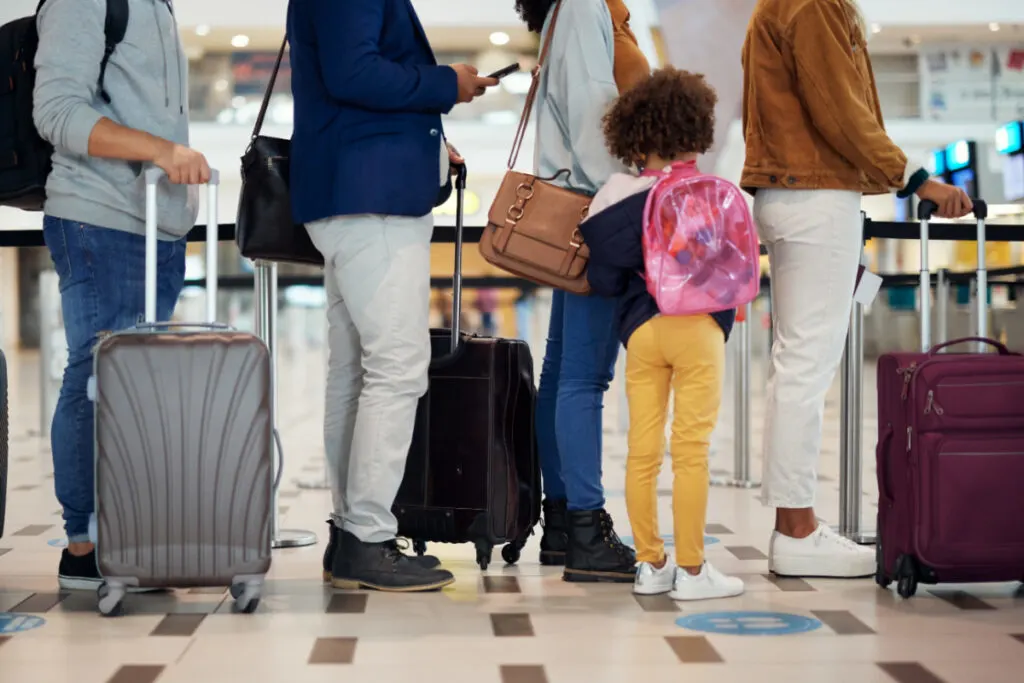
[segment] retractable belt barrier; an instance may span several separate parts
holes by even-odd
[[[862,544],[873,544],[875,535],[861,530],[863,447],[863,375],[864,356],[863,331],[864,305],[854,302],[841,372],[841,419],[839,532]],[[735,377],[734,470],[732,479],[714,479],[712,484],[745,488],[759,486],[750,477],[750,385],[752,304],[748,304],[736,326],[734,349]],[[276,318],[279,287],[323,286],[322,276],[278,276],[276,263],[256,262],[254,275],[220,276],[219,288],[230,290],[253,288],[255,296],[255,329],[276,356]],[[942,269],[934,273],[903,273],[881,274],[882,289],[919,284],[937,288],[939,305],[937,315],[940,329],[944,329],[950,284],[975,283],[977,272],[953,272]],[[886,222],[864,219],[864,239],[921,240],[923,226],[918,223]],[[931,240],[973,242],[979,240],[975,225],[950,224],[930,224],[926,237]],[[537,288],[534,284],[517,277],[464,277],[461,284],[468,288]],[[45,247],[41,230],[0,231],[0,247]],[[985,240],[991,242],[1024,242],[1024,225],[986,225]],[[1024,287],[1024,265],[987,271],[986,283]],[[455,244],[455,232],[452,226],[437,226],[432,242],[436,244]],[[466,227],[463,242],[478,243],[483,235],[483,227]],[[220,241],[234,241],[235,225],[221,223],[218,234]],[[206,237],[206,226],[196,226],[188,235],[188,242],[204,242]],[[309,538],[281,538],[278,547],[308,544]],[[453,278],[431,278],[433,288],[453,287]],[[188,280],[185,286],[203,286],[203,280]],[[772,284],[766,276],[760,283],[767,292]]]

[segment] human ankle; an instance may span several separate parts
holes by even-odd
[[[659,561],[650,563],[653,568],[660,570],[666,566],[667,562],[667,556],[663,556]]]
[[[95,549],[94,543],[88,542],[75,542],[68,544],[68,552],[72,555],[78,557],[82,557],[92,553]]]
[[[818,521],[812,508],[792,509],[778,508],[776,512],[776,521],[775,530],[785,536],[796,539],[803,539],[813,534],[818,529]]]
[[[699,576],[703,568],[703,562],[699,565],[695,566],[682,566],[681,568],[687,573],[692,576]]]

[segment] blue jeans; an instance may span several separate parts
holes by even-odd
[[[144,314],[145,240],[143,236],[46,216],[44,220],[44,237],[58,275],[69,358],[52,424],[51,439],[56,495],[61,505],[69,542],[87,542],[90,515],[94,512],[94,409],[87,395],[87,384],[92,372],[93,347],[100,332],[123,330],[136,324]],[[158,246],[158,319],[170,320],[184,281],[185,265],[185,240],[173,242],[160,242]]]
[[[619,346],[616,324],[616,300],[597,297],[583,297],[556,291],[552,301],[551,318],[537,401],[536,425],[545,496],[550,499],[565,499],[570,510],[601,510],[605,504],[602,477],[603,396],[612,379]]]

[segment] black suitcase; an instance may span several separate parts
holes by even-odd
[[[404,478],[394,505],[399,534],[411,540],[418,555],[424,554],[427,542],[474,543],[480,568],[488,568],[495,545],[506,544],[501,555],[508,564],[516,563],[541,514],[540,473],[534,426],[536,394],[532,357],[526,342],[460,334],[461,292],[461,263],[465,167],[460,167],[456,181],[457,201],[453,319],[453,330],[431,330],[432,356],[428,391],[420,401]]]

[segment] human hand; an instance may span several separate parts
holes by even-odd
[[[207,160],[200,152],[184,146],[168,142],[161,149],[153,161],[155,165],[163,170],[172,184],[191,185],[200,185],[209,182],[211,173]]]
[[[458,103],[466,103],[470,102],[477,97],[485,93],[486,88],[495,86],[499,83],[498,79],[483,77],[479,76],[476,68],[472,66],[464,64],[456,64],[451,66],[457,75],[458,89]]]
[[[454,146],[450,143],[446,141],[446,145],[449,156],[451,174],[454,176],[458,174],[457,166],[465,165],[465,160]]]
[[[958,187],[938,182],[934,180],[928,180],[918,189],[917,194],[920,199],[933,201],[939,207],[934,213],[938,216],[944,218],[959,218],[965,216],[973,210],[973,205],[970,199],[964,191]]]

